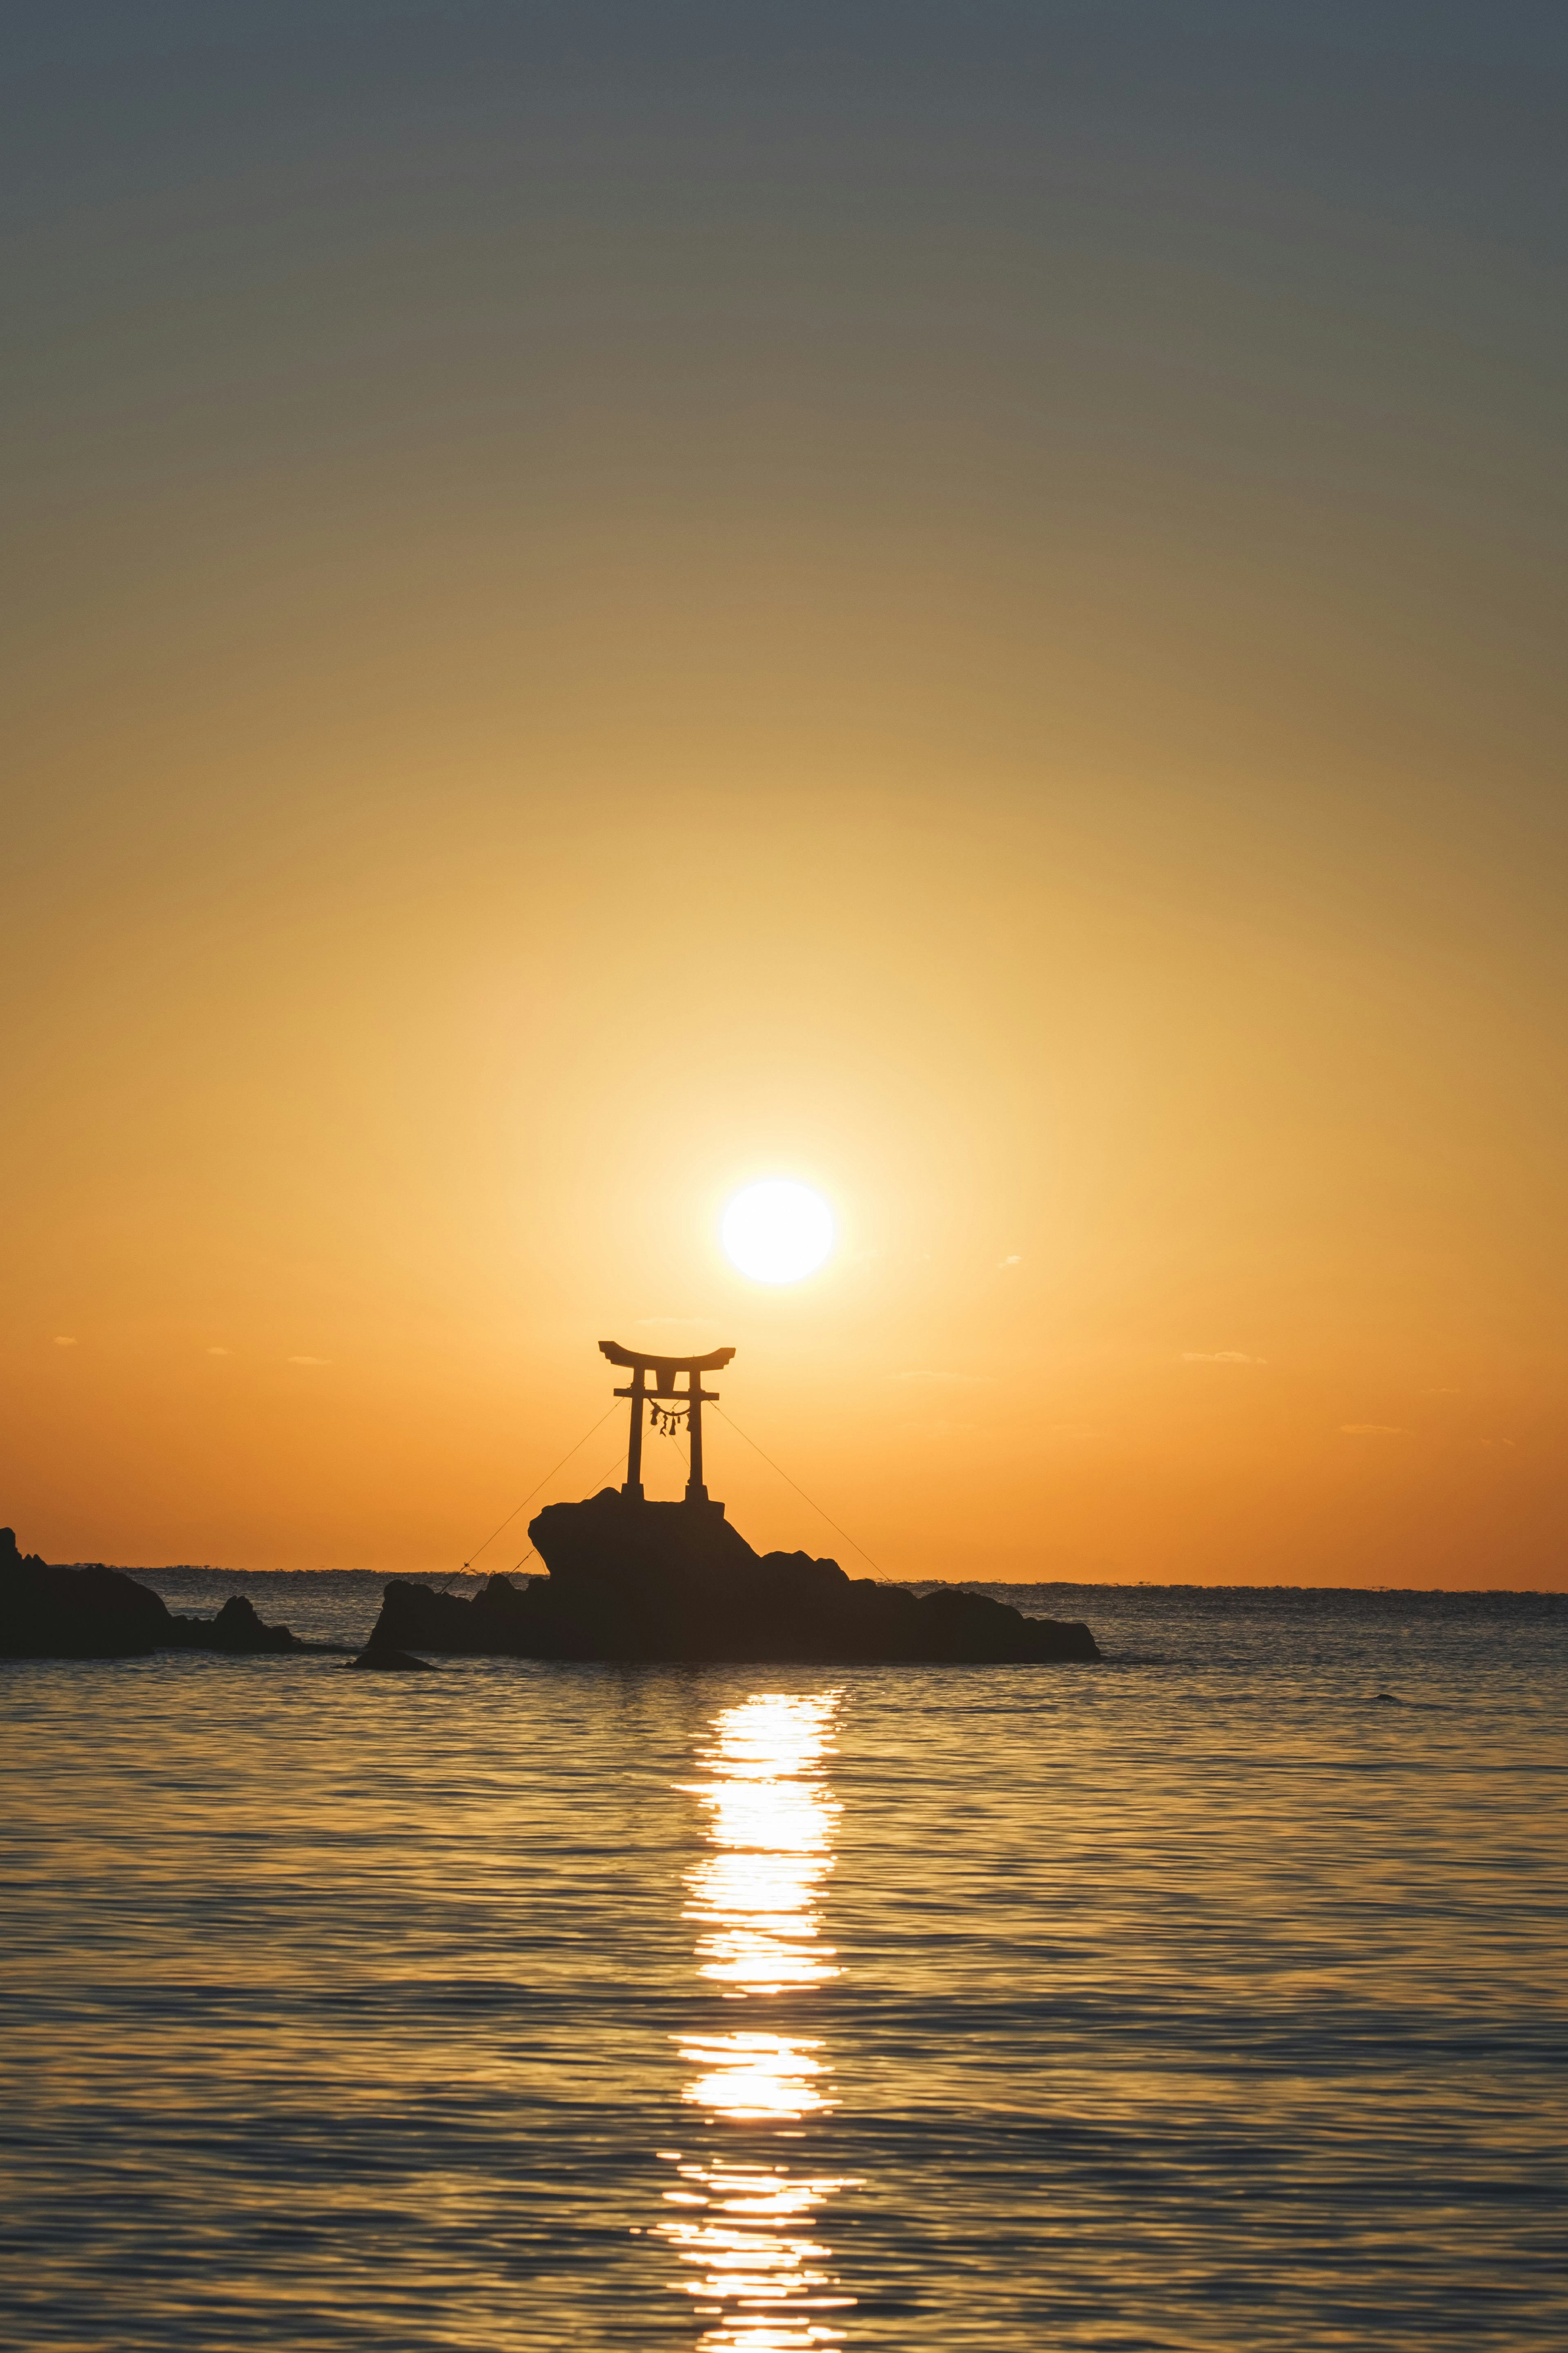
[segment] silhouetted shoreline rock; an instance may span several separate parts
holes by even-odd
[[[833,1663],[1036,1663],[1097,1660],[1101,1655],[1086,1624],[1026,1617],[1007,1604],[956,1588],[917,1596],[900,1587],[847,1576],[837,1563],[802,1553],[757,1555],[712,1503],[653,1504],[609,1489],[583,1503],[550,1505],[529,1529],[548,1573],[520,1585],[496,1575],[469,1599],[394,1579],[356,1668],[402,1672],[429,1668],[418,1651],[567,1660]],[[13,1531],[0,1528],[0,1658],[120,1659],[182,1649],[239,1656],[339,1651],[342,1645],[302,1641],[285,1625],[266,1625],[246,1596],[232,1596],[211,1620],[173,1614],[154,1589],[108,1566],[57,1567],[19,1552]]]
[[[237,1655],[300,1651],[318,1647],[302,1642],[286,1626],[264,1624],[247,1597],[232,1596],[211,1620],[171,1614],[161,1596],[122,1571],[98,1565],[64,1568],[20,1553],[13,1529],[0,1529],[0,1657],[108,1659],[146,1656],[161,1649],[201,1650]]]
[[[395,1646],[380,1635],[380,1620],[366,1648],[359,1654],[344,1662],[349,1671],[413,1672],[432,1672],[432,1662]]]
[[[299,1639],[285,1624],[266,1624],[246,1596],[233,1596],[223,1604],[212,1620],[169,1614],[169,1630],[160,1646],[251,1654],[303,1651],[316,1647]]]
[[[550,1505],[531,1525],[529,1534],[549,1573],[520,1587],[496,1575],[470,1599],[404,1580],[390,1581],[372,1640],[403,1649],[543,1659],[828,1663],[877,1662],[1046,1662],[1097,1660],[1101,1655],[1086,1624],[1034,1619],[986,1596],[949,1588],[918,1598],[901,1588],[847,1575],[837,1563],[800,1553],[758,1556],[712,1503],[650,1503],[608,1489],[584,1503]]]

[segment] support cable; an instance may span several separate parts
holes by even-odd
[[[743,1439],[816,1512],[867,1561],[880,1578],[885,1574],[872,1557],[847,1531],[843,1528],[786,1472],[752,1440],[740,1428],[733,1419],[715,1404],[712,1409],[741,1435]]]
[[[605,1477],[609,1472],[625,1464],[629,1450],[623,1446],[606,1467],[606,1473],[591,1482],[594,1493],[597,1493],[603,1485]],[[531,1544],[524,1554],[513,1566],[512,1574],[521,1568],[525,1562],[536,1554],[537,1547]]]
[[[473,1555],[463,1565],[464,1572],[471,1569],[472,1563],[549,1482],[611,1416],[617,1409],[614,1404],[552,1469],[476,1549]]]

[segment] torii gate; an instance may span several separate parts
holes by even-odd
[[[650,1398],[677,1399],[688,1420],[690,1444],[689,1472],[684,1498],[688,1504],[707,1504],[709,1499],[703,1481],[701,1404],[717,1401],[717,1394],[701,1388],[701,1374],[724,1368],[736,1353],[733,1347],[719,1349],[702,1356],[687,1359],[668,1359],[627,1350],[616,1342],[601,1341],[600,1350],[612,1365],[631,1369],[631,1386],[614,1391],[616,1397],[630,1398],[630,1432],[626,1477],[622,1492],[628,1499],[642,1501],[641,1461],[644,1401]],[[674,1377],[683,1371],[689,1378],[686,1389],[677,1390]],[[651,1391],[646,1379],[650,1371],[655,1377]]]

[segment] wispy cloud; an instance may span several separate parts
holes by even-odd
[[[1047,1437],[1064,1440],[1086,1440],[1097,1438],[1102,1434],[1092,1427],[1069,1423],[1056,1423],[1046,1426],[1044,1434]]]
[[[310,1366],[320,1366],[330,1365],[332,1361],[310,1355],[292,1355],[286,1360],[290,1363]]]
[[[1015,1253],[1007,1256],[998,1262],[999,1268],[1008,1268],[1022,1265],[1025,1261],[1022,1255]]]
[[[1400,1426],[1368,1423],[1340,1425],[1341,1433],[1361,1436],[1409,1434]]]
[[[228,1356],[234,1354],[233,1350],[226,1346],[220,1345],[212,1345],[207,1348],[206,1353],[212,1356]]]
[[[963,1388],[995,1385],[994,1377],[980,1376],[936,1370],[908,1370],[893,1377],[901,1383],[942,1387]]]
[[[55,1335],[53,1343],[57,1347],[74,1347],[79,1344],[76,1338],[70,1335]]]
[[[1221,1350],[1210,1352],[1183,1351],[1181,1360],[1189,1363],[1264,1365],[1268,1361],[1261,1356],[1237,1350]]]

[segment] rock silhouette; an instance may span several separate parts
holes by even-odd
[[[848,1576],[837,1563],[799,1553],[757,1555],[713,1503],[653,1504],[610,1488],[585,1502],[548,1506],[528,1530],[549,1574],[519,1586],[496,1575],[470,1599],[400,1579],[388,1583],[373,1640],[405,1649],[545,1659],[841,1662],[1036,1662],[1097,1660],[1100,1655],[1087,1625],[1031,1618],[988,1597],[950,1588],[919,1598],[898,1587]]]
[[[213,1620],[173,1615],[159,1594],[120,1570],[99,1565],[68,1567],[47,1565],[39,1556],[21,1555],[13,1529],[0,1529],[0,1658],[121,1658],[148,1655],[160,1649],[200,1650],[241,1654],[300,1651],[309,1648],[282,1625],[265,1625],[247,1599],[237,1595],[226,1602]]]
[[[311,1647],[294,1636],[285,1624],[265,1624],[247,1596],[233,1596],[222,1605],[216,1618],[210,1620],[170,1614],[169,1630],[159,1647],[174,1647],[251,1654],[302,1651]]]
[[[396,1647],[379,1636],[379,1627],[363,1652],[344,1662],[348,1671],[410,1672],[431,1671],[431,1662]]]

